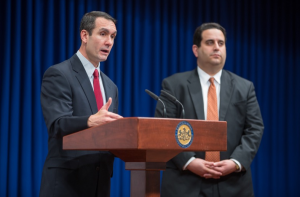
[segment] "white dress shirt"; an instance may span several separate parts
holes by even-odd
[[[209,75],[200,68],[197,65],[197,70],[202,90],[203,102],[204,110],[205,120],[207,120],[207,100],[208,92],[210,85],[210,81],[208,80],[212,77]],[[217,99],[218,109],[218,118],[219,116],[220,100],[220,96],[221,78],[222,70],[221,70],[213,76],[214,78],[214,84],[216,88]],[[195,159],[195,157],[191,157],[185,165],[184,164],[183,170],[185,170],[188,165]],[[233,159],[230,160],[232,160],[239,165],[240,169],[239,171],[241,171],[241,165],[237,160]]]
[[[99,79],[101,94],[102,92],[103,104],[107,103],[106,102],[106,99],[105,92],[101,76],[100,71],[100,61],[98,66],[99,67],[95,68],[93,64],[88,60],[78,51],[77,51],[76,55],[77,55],[81,62],[89,78],[91,84],[94,90],[93,83],[94,78],[93,74],[95,70],[96,69],[97,69],[99,74]]]
[[[204,110],[205,120],[207,120],[207,100],[208,92],[210,85],[210,81],[208,80],[212,77],[206,73],[201,69],[198,66],[197,68],[198,73],[199,77],[200,83],[202,89],[203,101]],[[220,90],[221,78],[222,70],[220,70],[217,74],[213,76],[214,78],[214,84],[216,88],[217,99],[218,109],[218,118],[219,116],[220,96]]]

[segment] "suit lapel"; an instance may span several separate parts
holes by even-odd
[[[105,92],[106,101],[108,101],[109,97],[112,97],[113,93],[112,90],[113,92],[112,88],[108,82],[107,76],[101,71],[100,75],[101,73],[101,76],[103,85]],[[113,107],[111,107],[107,110],[109,111],[113,111]]]
[[[89,103],[91,110],[93,114],[97,113],[98,110],[96,101],[93,89],[90,81],[82,64],[76,54],[70,59],[72,66],[72,67],[75,73],[75,76],[80,84],[82,88]]]
[[[219,120],[224,122],[226,114],[229,106],[234,87],[232,82],[232,78],[230,76],[227,71],[223,70],[222,72],[221,81],[220,98],[220,103],[219,116]]]
[[[197,69],[195,69],[192,73],[188,80],[189,84],[188,85],[189,92],[192,99],[194,108],[196,113],[197,119],[205,120],[204,119],[204,112],[203,101],[202,90],[198,74]]]

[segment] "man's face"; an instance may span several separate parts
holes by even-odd
[[[200,47],[193,45],[193,50],[194,54],[197,58],[197,62],[199,67],[201,68],[205,71],[208,69],[215,71],[218,71],[222,69],[225,63],[226,57],[226,51],[225,38],[221,30],[215,29],[207,29],[202,32],[202,39]]]
[[[84,34],[86,47],[85,46],[86,51],[85,51],[88,58],[94,66],[99,64],[98,63],[106,60],[112,48],[117,32],[116,27],[113,21],[98,17],[95,21],[95,27],[92,31],[92,33],[90,36],[86,31],[86,34]]]

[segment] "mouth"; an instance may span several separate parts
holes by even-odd
[[[108,55],[109,54],[109,50],[103,49],[99,50],[104,54]]]
[[[214,58],[220,58],[222,56],[218,54],[212,54],[210,55]]]

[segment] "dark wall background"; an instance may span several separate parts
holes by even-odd
[[[254,188],[256,196],[297,196],[300,156],[299,108],[300,64],[299,36],[300,32],[300,2],[295,0],[153,0],[85,0],[8,0],[1,3],[0,10],[2,24],[0,34],[1,41],[0,54],[0,101],[1,105],[0,134],[0,196],[38,196],[43,163],[47,153],[47,132],[41,110],[40,101],[40,89],[43,73],[48,67],[71,57],[80,47],[79,26],[80,20],[84,13],[94,10],[106,11],[118,20],[117,27],[118,33],[114,47],[107,61],[101,65],[101,69],[119,86],[120,100],[119,113],[125,117],[136,116],[153,117],[156,103],[143,90],[148,89],[159,95],[161,80],[174,73],[190,70],[196,68],[196,60],[191,51],[193,32],[203,22],[218,22],[226,28],[228,36],[226,69],[254,82],[265,125],[265,130],[259,151],[252,164]],[[124,170],[124,163],[117,159],[114,165],[114,176],[112,180],[111,196],[130,196],[130,176],[128,171]]]

